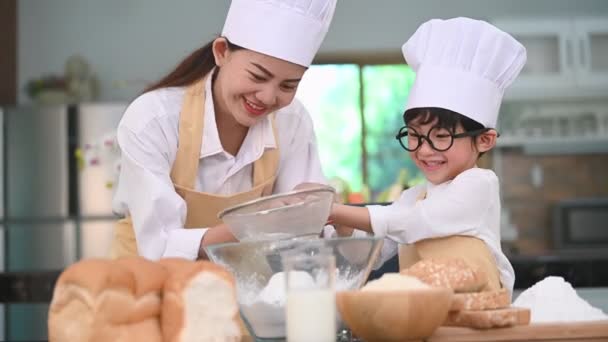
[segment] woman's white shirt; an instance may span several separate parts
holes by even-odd
[[[427,183],[405,190],[397,201],[388,206],[368,206],[373,231],[375,236],[386,237],[381,258],[383,263],[398,252],[398,243],[409,244],[428,238],[434,238],[455,235],[465,235],[477,237],[485,242],[496,260],[499,269],[502,285],[512,292],[515,278],[512,266],[502,251],[500,243],[500,204],[498,179],[493,171],[479,168],[473,168],[463,172],[452,180],[438,185]],[[426,191],[425,200],[418,201],[418,196]]]
[[[176,193],[169,175],[177,153],[179,116],[186,88],[161,88],[142,95],[132,102],[126,111],[118,127],[117,138],[121,151],[121,170],[113,204],[114,210],[125,215],[130,215],[133,221],[139,254],[150,259],[175,256],[193,259],[197,258],[200,242],[208,227],[184,229],[186,214],[186,202]],[[252,163],[260,158],[265,149],[277,148],[270,115],[250,128],[237,155],[233,156],[224,150],[219,139],[211,90],[211,76],[205,86],[206,97],[203,136],[195,190],[221,195],[228,195],[252,189]],[[312,120],[306,108],[295,98],[290,105],[276,112],[276,124],[280,154],[278,171],[273,193],[289,191],[298,184],[304,182],[326,183],[319,160]]]

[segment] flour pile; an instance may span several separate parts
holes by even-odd
[[[550,276],[537,283],[520,294],[518,298],[514,301],[513,306],[528,308],[531,310],[531,323],[589,321],[608,319],[608,316],[601,310],[592,306],[578,295],[573,287],[561,277]]]

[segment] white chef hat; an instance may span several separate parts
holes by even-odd
[[[455,111],[476,121],[488,128],[495,128],[500,106],[505,89],[512,83],[523,67],[526,61],[526,51],[522,44],[509,35],[486,22],[467,18],[455,18],[446,20],[434,19],[422,24],[414,34],[401,48],[407,62],[417,74],[410,93],[406,109],[426,107],[438,107]]]
[[[245,48],[304,66],[309,66],[318,50],[328,30],[335,8],[337,0],[232,0],[222,33],[230,42]]]

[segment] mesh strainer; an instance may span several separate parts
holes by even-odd
[[[270,240],[304,236],[318,236],[322,230],[329,216],[335,192],[331,187],[319,187],[312,189],[304,189],[265,197],[251,201],[226,209],[219,213],[219,218],[228,225],[233,235],[240,241],[247,241]]]

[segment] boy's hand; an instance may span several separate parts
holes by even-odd
[[[333,225],[336,232],[339,237],[348,237],[352,236],[354,229],[354,228],[340,224],[334,219],[336,211],[342,206],[344,206],[340,202],[339,198],[332,206],[332,209],[330,215],[326,224]],[[337,195],[336,198],[338,197]]]
[[[341,237],[351,237],[354,231],[354,228],[348,227],[343,225],[333,224],[334,228],[335,229],[338,236]]]

